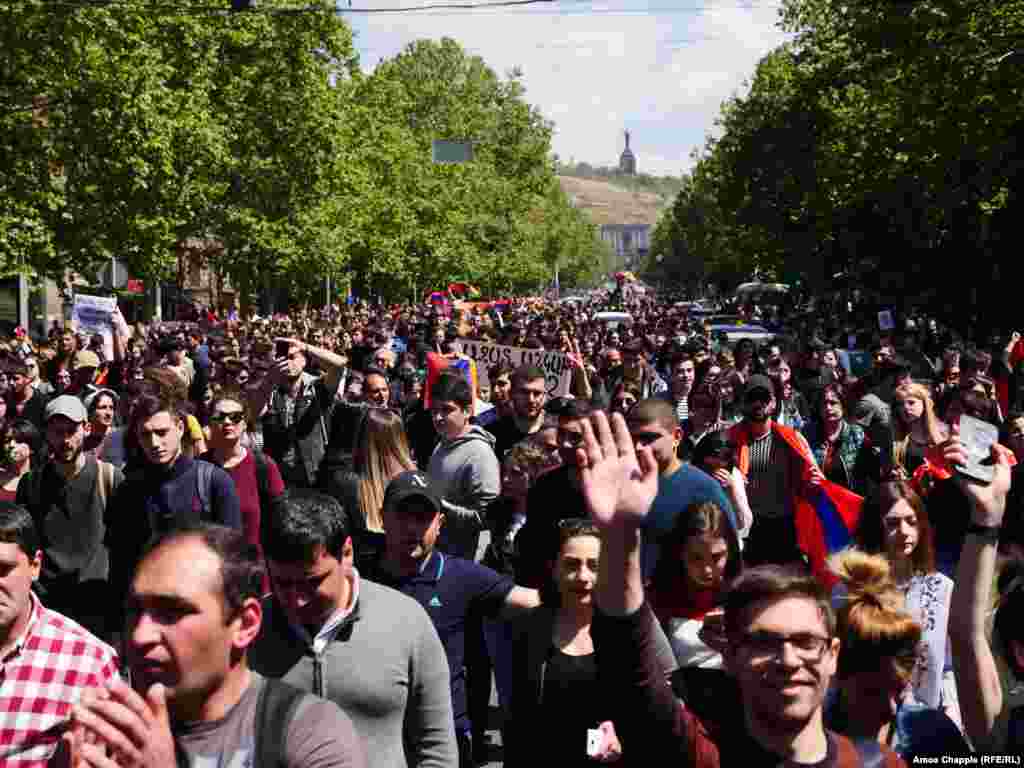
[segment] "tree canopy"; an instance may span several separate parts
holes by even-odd
[[[841,273],[894,296],[913,295],[947,304],[957,292],[960,299],[1017,269],[1009,248],[1017,233],[1020,192],[1021,75],[1024,71],[1024,3],[1019,0],[924,0],[902,3],[874,0],[850,3],[833,0],[784,0],[780,23],[794,38],[762,59],[753,76],[749,92],[722,105],[718,135],[699,154],[692,174],[655,236],[655,251],[667,260],[691,262],[690,270],[727,280],[740,280],[757,273],[790,280],[800,277],[821,288]]]
[[[584,279],[601,266],[603,248],[594,230],[558,191],[550,152],[551,126],[527,100],[517,72],[503,78],[451,40],[417,42],[367,75],[360,71],[350,28],[329,3],[290,13],[271,0],[246,13],[219,12],[205,5],[83,4],[13,0],[0,6],[0,260],[5,268],[18,267],[60,279],[69,269],[88,275],[112,255],[125,260],[134,274],[150,277],[171,275],[183,240],[216,243],[216,266],[247,293],[272,283],[300,296],[321,289],[324,276],[352,282],[358,290],[394,297],[454,280],[468,280],[495,292],[531,290],[551,279],[556,262],[571,279]],[[471,140],[474,160],[464,165],[435,165],[430,158],[434,139]]]

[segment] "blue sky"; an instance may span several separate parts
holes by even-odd
[[[623,130],[630,130],[639,170],[657,174],[678,174],[692,167],[691,150],[704,144],[724,99],[743,90],[759,59],[786,38],[777,27],[778,4],[776,0],[559,0],[518,8],[389,14],[349,15],[363,68],[369,70],[382,58],[393,56],[415,39],[452,37],[500,74],[519,66],[528,99],[556,124],[552,148],[563,158],[603,165],[616,164],[624,143]],[[445,0],[353,0],[353,6],[374,8],[420,6]]]

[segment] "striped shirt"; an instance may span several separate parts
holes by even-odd
[[[750,458],[747,493],[749,502],[755,517],[777,518],[792,514],[789,498],[792,487],[790,475],[791,462],[785,446],[780,451],[771,429],[765,436],[752,439],[749,446]]]
[[[675,404],[676,410],[677,418],[680,423],[688,419],[689,415],[688,402],[688,396],[685,396],[681,399],[677,400]]]

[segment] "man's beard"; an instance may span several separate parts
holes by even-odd
[[[767,421],[771,418],[770,412],[766,409],[759,415],[753,411],[749,411],[745,414],[746,420],[756,423],[763,423]]]
[[[57,462],[66,465],[74,465],[83,451],[83,445],[80,444],[72,450],[70,457],[65,460],[63,457],[64,455],[63,448],[61,451],[61,455]]]

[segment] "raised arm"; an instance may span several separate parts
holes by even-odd
[[[967,534],[957,570],[949,621],[949,632],[953,655],[953,664],[965,732],[976,747],[983,747],[1003,706],[1002,684],[986,631],[986,614],[991,601],[996,568],[998,534],[1005,510],[1007,493],[1010,487],[1010,466],[1006,448],[996,445],[993,449],[997,469],[992,483],[986,485],[957,478],[970,502],[972,531]],[[946,460],[952,464],[967,464],[966,452],[955,434],[944,450]]]
[[[659,652],[658,627],[651,608],[645,603],[640,564],[640,529],[657,492],[657,466],[648,446],[635,450],[623,417],[614,413],[611,424],[603,413],[597,411],[584,426],[584,447],[576,452],[583,491],[592,519],[602,532],[602,547],[596,596],[597,604],[592,630],[599,678],[614,705],[613,720],[624,744],[644,744],[651,754],[689,755],[689,715],[676,699],[667,681],[663,654]]]

